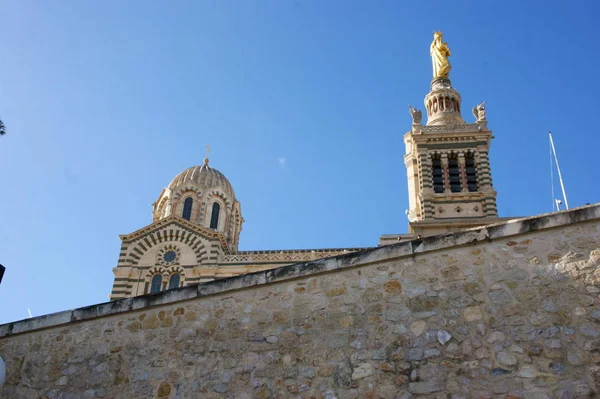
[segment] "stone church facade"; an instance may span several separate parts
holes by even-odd
[[[178,174],[160,194],[153,206],[153,223],[133,233],[120,236],[122,242],[117,267],[113,269],[115,277],[110,299],[114,300],[172,289],[204,282],[278,267],[283,265],[323,258],[360,250],[365,248],[252,251],[238,251],[238,243],[243,221],[241,206],[230,183],[222,173],[210,166],[207,157],[202,165],[189,168]]]
[[[221,172],[210,166],[208,156],[202,165],[189,168],[178,174],[161,193],[153,205],[153,223],[133,233],[121,236],[122,243],[110,300],[116,300],[258,271],[359,251],[368,248],[342,248],[326,249],[238,251],[238,244],[243,222],[241,203],[236,197],[232,184]],[[476,113],[476,121],[470,124],[465,122],[461,113],[461,96],[447,77],[438,77],[431,82],[431,89],[424,99],[428,122],[423,126],[421,112],[411,107],[413,121],[411,129],[404,137],[406,147],[405,164],[407,169],[409,194],[409,234],[391,234],[380,236],[380,245],[499,222],[506,219],[497,218],[496,193],[493,187],[488,156],[492,134],[488,127],[484,108],[482,114]]]
[[[600,395],[600,204],[528,218],[499,218],[488,155],[492,138],[484,103],[473,108],[475,123],[464,121],[460,93],[450,85],[447,45],[436,32],[432,49],[440,52],[434,60],[434,79],[425,100],[426,124],[420,111],[410,106],[413,126],[404,136],[409,190],[409,233],[382,235],[378,247],[304,250],[238,251],[243,221],[242,208],[228,179],[205,161],[178,174],[160,194],[153,207],[151,224],[121,238],[122,243],[110,302],[0,325],[0,357],[5,361],[7,374],[0,398],[234,398],[370,399],[447,398],[532,398],[537,399],[594,397]]]

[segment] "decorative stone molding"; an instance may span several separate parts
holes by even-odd
[[[179,261],[181,254],[180,248],[174,245],[170,244],[160,249],[157,254],[157,264],[164,266],[171,266],[179,263]]]
[[[201,200],[202,198],[202,194],[201,190],[196,187],[188,185],[177,189],[177,190],[173,196],[173,199],[177,201],[185,197],[189,194],[194,194],[197,200]]]
[[[185,270],[183,267],[176,265],[171,267],[170,266],[167,271],[169,277],[174,274],[179,274],[182,279],[185,277]]]
[[[145,275],[145,280],[146,282],[150,282],[153,276],[157,275],[155,274],[160,274],[164,276],[168,276],[169,274],[166,268],[162,266],[153,266],[155,267],[150,267],[147,271]]]
[[[218,198],[222,200],[223,204],[227,209],[231,207],[231,203],[232,203],[229,197],[222,191],[218,189],[216,189],[209,192],[206,197],[207,202],[213,200],[214,198]],[[212,203],[208,203],[209,209],[211,204]]]
[[[218,264],[252,263],[267,263],[298,262],[315,260],[354,252],[367,249],[365,248],[349,248],[347,249],[318,250],[284,251],[279,251],[241,252],[236,254],[224,255],[219,256]]]
[[[461,114],[461,97],[459,92],[452,87],[449,79],[445,78],[436,78],[432,83],[431,90],[426,96],[424,102],[427,112],[428,119],[427,126],[436,125],[460,124],[464,123]]]
[[[464,124],[457,123],[455,124],[437,125],[433,125],[423,126],[421,130],[424,133],[436,133],[450,131],[460,131],[464,132],[481,131],[481,123],[468,124],[464,123]]]
[[[131,244],[144,236],[157,231],[172,223],[175,223],[186,229],[190,230],[209,239],[217,239],[221,244],[221,249],[226,253],[231,253],[223,234],[219,232],[209,229],[207,229],[197,224],[193,223],[175,215],[171,215],[166,218],[127,235],[121,235],[120,237],[122,241]],[[158,241],[160,242],[167,241],[159,236]]]

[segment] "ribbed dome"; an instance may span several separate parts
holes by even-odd
[[[192,182],[198,184],[203,190],[207,191],[213,188],[220,187],[235,200],[234,191],[230,183],[224,175],[216,169],[212,168],[206,164],[201,166],[194,166],[187,169],[178,174],[171,182],[168,186],[168,189],[173,190],[188,182]]]

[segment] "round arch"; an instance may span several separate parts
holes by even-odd
[[[168,234],[172,232],[163,228],[149,234],[138,240],[136,244],[132,248],[130,252],[131,266],[137,266],[143,254],[151,248],[166,242],[172,243],[177,242],[188,246],[194,253],[196,257],[196,263],[200,264],[208,260],[208,252],[202,239],[196,234],[183,230],[177,230],[175,234]],[[149,247],[146,245],[149,241],[153,244]]]

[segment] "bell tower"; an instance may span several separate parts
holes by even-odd
[[[434,77],[424,103],[427,115],[427,124],[422,125],[422,112],[410,106],[410,112],[413,121],[411,129],[404,137],[406,152],[404,159],[408,177],[409,208],[406,212],[409,219],[409,232],[416,235],[426,236],[499,222],[496,203],[496,192],[493,188],[488,154],[493,136],[487,125],[485,102],[474,107],[475,123],[465,123],[461,113],[461,97],[459,92],[453,87],[449,78],[450,64],[448,59],[450,52],[447,43],[443,42],[441,32],[435,32],[431,48]]]

